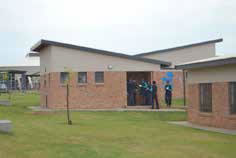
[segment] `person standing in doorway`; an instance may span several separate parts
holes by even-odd
[[[157,94],[157,88],[156,81],[153,81],[152,84],[152,109],[154,109],[154,100],[156,104],[156,109],[159,109],[159,104]]]
[[[140,86],[141,90],[140,89],[140,94],[142,97],[142,104],[145,105],[146,103],[146,99],[147,93],[146,95],[147,84],[144,79],[143,79]]]
[[[152,86],[151,82],[147,82],[147,86],[148,85],[146,90],[147,92],[147,97],[146,100],[147,98],[146,105],[152,105]]]
[[[131,80],[128,80],[127,83],[127,92],[128,96],[127,94],[128,98],[128,105],[132,105],[132,85]]]
[[[171,108],[169,107],[171,107],[172,97],[172,87],[169,81],[167,81],[165,87],[165,100],[167,107]]]
[[[135,81],[134,79],[132,84],[134,92],[133,93],[134,105],[136,105],[136,101],[137,89],[138,88],[136,80]]]

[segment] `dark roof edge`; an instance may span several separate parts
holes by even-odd
[[[202,45],[213,43],[215,43],[222,42],[223,40],[223,38],[221,38],[219,39],[206,41],[198,43],[191,44],[182,46],[175,47],[166,49],[159,50],[143,53],[142,53],[134,55],[135,56],[140,56],[149,55],[157,53],[161,53],[169,51],[177,50],[191,47]]]
[[[50,45],[62,47],[73,49],[80,50],[88,52],[95,53],[103,55],[112,56],[117,57],[124,58],[132,60],[140,61],[148,63],[156,64],[161,65],[169,66],[172,64],[169,62],[163,61],[151,59],[149,59],[133,56],[120,53],[117,53],[109,51],[102,50],[86,47],[79,46],[70,44],[62,43],[53,41],[45,40],[40,40],[39,42],[34,45],[31,49],[31,51],[40,52],[41,49],[45,47]]]
[[[27,53],[26,56],[27,57],[39,57],[39,54],[37,53],[29,52],[31,53]]]
[[[232,64],[236,64],[236,57],[231,57],[233,58],[221,59],[212,61],[208,61],[196,63],[181,65],[178,65],[174,67],[177,69],[192,69],[197,68],[212,67],[226,65]]]

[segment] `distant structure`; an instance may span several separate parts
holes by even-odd
[[[221,128],[236,129],[236,72],[235,74],[236,66],[236,55],[233,56],[228,56],[214,57],[202,60],[184,63],[175,66],[177,67],[175,68],[183,70],[188,74],[186,79],[187,83],[188,97],[188,122],[195,124],[211,126]]]
[[[173,98],[185,98],[185,84],[184,79],[186,75],[182,70],[176,70],[174,65],[181,63],[204,59],[216,56],[215,47],[216,43],[224,41],[221,39],[216,39],[182,46],[145,53],[138,54],[133,56],[125,54],[70,44],[46,40],[41,40],[32,47],[30,51],[38,52],[40,59],[40,80],[41,84],[40,91],[40,103],[42,107],[53,108],[66,108],[65,104],[67,99],[65,93],[66,91],[65,82],[70,77],[68,72],[66,72],[65,68],[70,68],[74,75],[71,76],[71,91],[69,99],[70,108],[87,109],[92,109],[123,108],[127,107],[127,80],[135,80],[137,84],[141,84],[142,80],[149,82],[156,81],[158,87],[158,96],[160,100],[164,99],[165,90],[162,85],[166,80],[170,81],[174,88],[173,91]],[[143,99],[139,92],[137,92],[136,99],[136,105],[142,105],[142,101]]]
[[[31,52],[26,54],[25,59],[23,62],[23,63],[12,65],[6,65],[0,66],[0,89],[1,91],[14,90],[34,90],[39,89],[40,81],[39,83],[39,79],[40,73],[39,75],[40,67],[40,61],[39,56],[37,53]]]

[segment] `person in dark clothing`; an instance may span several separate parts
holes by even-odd
[[[157,88],[156,81],[153,81],[152,86],[152,109],[154,109],[154,100],[156,103],[156,109],[159,109],[159,104],[157,94]]]
[[[172,95],[172,87],[170,83],[168,82],[170,81],[167,81],[165,87],[165,100],[167,107],[171,108],[169,107],[171,107]]]
[[[136,105],[136,98],[138,86],[136,80],[133,80],[133,86],[134,92],[133,93],[134,105]]]
[[[129,105],[133,106],[134,104],[134,94],[135,88],[134,84],[132,80],[128,80],[127,85],[128,100],[128,105]]]
[[[131,105],[131,81],[129,80],[127,80],[127,95],[128,101],[128,105]]]

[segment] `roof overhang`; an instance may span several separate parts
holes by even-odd
[[[199,68],[212,67],[221,66],[225,65],[236,64],[236,57],[228,57],[228,58],[215,60],[205,61],[199,62],[195,62],[184,64],[176,65],[175,68],[178,69],[184,69],[182,70],[189,69],[194,69]]]
[[[165,66],[169,66],[172,64],[169,62],[158,60],[150,59],[134,56],[109,51],[96,49],[87,47],[80,46],[64,43],[52,41],[46,40],[40,40],[39,42],[34,45],[31,49],[31,51],[39,52],[44,48],[48,46],[55,46],[62,47],[66,48],[79,50],[91,53],[93,53],[110,56],[122,58],[144,62],[149,63]]]
[[[26,54],[26,57],[39,57],[39,53],[34,52],[30,52]]]

